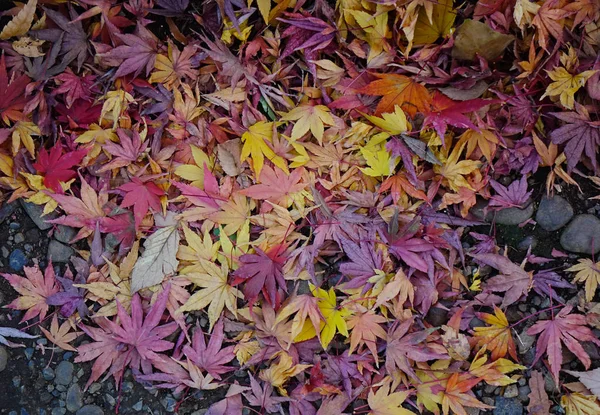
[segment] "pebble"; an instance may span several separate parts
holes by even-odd
[[[522,251],[527,251],[530,247],[532,250],[536,248],[538,244],[538,241],[536,237],[532,235],[530,235],[526,237],[518,244],[517,248]]]
[[[531,390],[529,386],[528,385],[524,385],[524,386],[519,387],[519,399],[523,400],[524,401],[528,399],[528,396],[531,392]]]
[[[107,403],[111,406],[115,406],[116,404],[116,400],[113,396],[109,394],[105,394],[105,399]]]
[[[132,406],[132,409],[137,411],[141,411],[143,407],[143,400],[141,400]]]
[[[17,244],[23,243],[25,240],[25,238],[23,234],[19,232],[14,237],[14,242]]]
[[[25,357],[26,355],[27,360],[31,360],[33,356],[34,352],[34,349],[30,347],[29,347],[24,350]]]
[[[3,245],[1,249],[2,255],[4,258],[8,258],[10,253],[8,249],[4,246]]]
[[[55,378],[55,374],[53,369],[48,367],[46,368],[44,368],[42,372],[42,376],[43,376],[45,380],[49,381]]]
[[[446,323],[448,319],[447,320],[448,311],[438,307],[431,307],[427,315],[426,319],[431,325],[436,326],[440,326]]]
[[[43,214],[43,207],[32,203],[26,202],[22,199],[20,199],[23,208],[27,214],[39,229],[44,230],[50,229],[53,225],[47,222],[47,220],[55,219],[57,216],[57,214],[53,212],[47,215],[42,216]]]
[[[40,401],[45,404],[49,403],[53,398],[53,396],[48,392],[44,392],[40,394]]]
[[[17,202],[11,202],[13,203],[8,203],[3,205],[0,209],[0,224],[4,222],[9,216],[13,214],[17,207]]]
[[[25,264],[26,264],[27,260],[27,259],[24,253],[21,249],[15,249],[10,255],[9,261],[9,265],[12,270],[15,271],[22,271]]]
[[[573,252],[587,254],[595,254],[600,252],[600,219],[592,215],[586,214],[582,214],[575,217],[569,224],[562,234],[560,240],[561,246],[566,250]]]
[[[83,396],[82,391],[78,384],[74,384],[67,390],[66,401],[66,407],[68,411],[75,412],[83,406]]]
[[[518,396],[519,394],[518,388],[516,384],[513,384],[509,385],[505,388],[503,396],[506,398],[514,398]]]
[[[525,208],[521,209],[516,207],[512,208],[503,209],[499,211],[495,212],[491,212],[486,218],[486,219],[490,218],[498,224],[505,225],[518,225],[524,222],[532,217],[534,212],[534,208],[533,203],[529,203]]]
[[[493,411],[493,415],[523,415],[523,407],[521,403],[516,399],[512,398],[500,397],[496,397],[495,403],[495,407]]]
[[[9,225],[10,229],[15,230],[21,229],[19,228],[21,227],[20,223],[16,222],[11,222]]]
[[[104,415],[104,411],[99,407],[95,405],[85,405],[85,406],[79,409],[76,413],[76,415]]]
[[[173,397],[167,396],[161,400],[161,403],[167,412],[174,412],[177,402]]]
[[[57,407],[52,409],[51,415],[62,415],[66,414],[66,409],[64,408],[59,408]]]
[[[547,231],[555,231],[566,225],[572,218],[574,214],[573,209],[569,202],[560,196],[548,197],[544,194],[538,208],[535,219],[541,228]]]
[[[68,226],[62,225],[58,225],[53,235],[55,239],[61,242],[66,244],[70,243],[72,239],[76,236],[77,232],[74,228]]]
[[[5,347],[4,346],[0,346],[0,372],[1,372],[6,368],[8,360],[8,353]]]
[[[69,385],[72,380],[74,367],[72,363],[67,361],[61,361],[56,368],[55,371],[56,378],[55,379],[55,383],[59,385]]]
[[[55,240],[51,240],[48,247],[48,254],[47,256],[49,261],[51,259],[55,263],[68,263],[70,258],[74,254],[74,250],[70,247],[59,242]]]
[[[94,394],[98,392],[102,387],[103,386],[99,383],[96,382],[92,383],[88,389],[88,391],[90,394]]]

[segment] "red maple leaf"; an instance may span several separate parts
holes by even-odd
[[[199,368],[204,370],[216,379],[221,380],[219,375],[235,369],[224,365],[235,357],[234,350],[234,346],[222,347],[224,336],[222,318],[215,325],[207,346],[205,341],[204,334],[199,326],[196,327],[193,337],[191,346],[187,345],[183,347],[183,354]]]
[[[246,283],[243,290],[244,296],[252,304],[262,290],[265,298],[269,304],[278,306],[280,301],[277,291],[277,286],[286,291],[285,279],[283,277],[283,266],[286,261],[285,251],[286,246],[281,244],[274,247],[265,252],[259,248],[255,248],[256,254],[244,254],[238,259],[242,264],[239,269],[235,271],[233,285],[237,285],[245,281]]]
[[[600,340],[598,340],[589,327],[586,326],[586,316],[578,314],[568,314],[572,311],[572,306],[568,305],[559,312],[553,319],[540,321],[536,322],[532,327],[528,329],[527,334],[532,335],[539,334],[538,340],[536,344],[536,352],[533,364],[546,352],[553,377],[557,385],[559,384],[559,373],[563,361],[562,348],[562,343],[576,356],[581,360],[587,370],[591,364],[591,360],[588,354],[580,343],[582,341],[590,341],[600,346]]]
[[[460,102],[455,101],[436,91],[431,102],[431,110],[426,112],[423,127],[431,125],[443,140],[448,124],[460,128],[469,128],[478,131],[478,127],[464,114],[466,113],[476,111],[484,106],[498,102],[497,100],[473,99]]]
[[[70,169],[79,164],[88,152],[88,149],[77,150],[64,154],[61,145],[54,145],[49,154],[45,148],[40,149],[38,156],[38,161],[32,165],[38,172],[44,174],[44,185],[58,193],[64,193],[59,182],[66,182],[72,179],[76,176],[76,172]]]
[[[22,111],[28,101],[26,97],[25,89],[30,80],[26,75],[21,75],[17,77],[10,82],[7,72],[4,53],[0,58],[0,97],[3,97],[0,101],[0,116],[5,123],[9,125],[9,120],[16,121],[20,120],[24,118]]]
[[[160,196],[164,195],[164,191],[154,183],[149,181],[143,181],[136,177],[132,177],[131,182],[120,186],[119,189],[127,192],[121,205],[122,208],[133,206],[136,226],[138,226],[150,208],[157,212],[161,211],[161,205]]]

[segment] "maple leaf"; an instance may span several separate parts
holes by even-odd
[[[389,151],[384,148],[377,149],[373,149],[361,146],[360,151],[366,162],[369,167],[365,168],[360,168],[363,173],[372,177],[386,177],[391,175],[394,171],[399,161],[398,157],[392,157]]]
[[[471,160],[459,160],[461,154],[466,144],[465,142],[460,145],[456,145],[445,161],[442,165],[434,165],[434,171],[442,176],[447,181],[450,188],[455,191],[459,191],[461,187],[472,189],[469,183],[464,176],[470,174],[478,169],[480,165],[480,162]]]
[[[494,132],[487,130],[476,131],[471,129],[469,129],[462,135],[457,143],[459,146],[463,141],[467,143],[467,147],[465,157],[468,158],[472,155],[476,148],[479,148],[481,152],[488,162],[491,163],[493,156],[496,152],[496,147],[499,143],[499,139]]]
[[[413,415],[413,412],[406,409],[402,408],[402,404],[406,400],[410,393],[409,391],[392,392],[392,388],[389,381],[378,389],[375,394],[372,389],[370,390],[367,398],[367,402],[371,410],[368,414],[373,415]]]
[[[575,277],[573,281],[575,283],[585,282],[585,293],[586,301],[590,302],[592,301],[600,281],[600,262],[595,263],[589,259],[586,258],[577,260],[579,263],[565,270],[567,271],[575,273]]]
[[[555,0],[551,1],[548,1],[541,5],[538,10],[533,9],[535,15],[531,21],[531,24],[536,27],[540,45],[544,50],[549,51],[548,44],[551,36],[556,39],[559,43],[562,43],[563,36],[564,18],[568,16],[572,12],[555,6],[559,6],[559,2]],[[526,0],[521,3],[528,3]]]
[[[495,292],[505,292],[502,302],[502,306],[505,307],[514,303],[520,299],[522,295],[527,295],[532,286],[533,273],[524,271],[523,269],[505,257],[497,254],[490,253],[473,255],[473,258],[479,262],[483,263],[499,270],[500,274],[487,280],[486,289]]]
[[[1,274],[20,295],[5,307],[18,310],[27,310],[21,321],[26,321],[38,316],[40,321],[43,321],[48,311],[48,306],[47,299],[52,295],[59,291],[56,281],[55,273],[51,261],[46,268],[43,275],[37,263],[32,267],[24,267],[25,277],[21,277],[14,274]]]
[[[161,212],[161,203],[160,196],[164,196],[164,191],[154,183],[147,180],[143,181],[136,177],[132,177],[130,182],[123,185],[117,188],[127,193],[126,194],[120,206],[124,208],[133,206],[136,226],[140,225],[144,217],[148,212],[149,208],[156,212]]]
[[[279,412],[281,408],[281,403],[289,400],[288,398],[282,397],[272,397],[273,387],[270,383],[264,383],[264,388],[262,388],[259,382],[250,374],[250,382],[251,392],[245,393],[244,394],[250,405],[260,408],[261,412],[263,410],[267,413]]]
[[[516,350],[513,338],[512,339],[511,328],[505,315],[500,308],[494,307],[494,314],[484,313],[477,313],[477,317],[484,322],[491,325],[488,327],[474,327],[474,337],[477,341],[477,346],[486,348],[492,352],[491,358],[494,360],[505,357],[507,353],[515,360],[517,360]]]
[[[295,200],[305,199],[304,191],[308,184],[305,182],[304,177],[305,170],[301,168],[294,169],[291,174],[287,175],[282,170],[277,167],[273,168],[266,166],[261,170],[260,183],[249,187],[240,191],[241,194],[256,199],[267,200],[285,207],[290,207]]]
[[[0,103],[0,116],[6,125],[10,124],[10,121],[19,121],[25,118],[22,112],[28,102],[25,91],[26,86],[29,84],[30,80],[26,75],[22,74],[17,77],[12,77],[9,79],[7,72],[5,54],[0,55],[0,96],[2,96]]]
[[[536,351],[534,363],[546,352],[550,366],[552,375],[557,385],[559,384],[559,372],[563,363],[562,348],[563,343],[583,364],[585,368],[589,369],[591,361],[589,356],[580,343],[582,341],[591,341],[600,346],[600,341],[586,325],[585,315],[571,314],[572,306],[566,306],[550,320],[537,321],[532,327],[528,329],[527,334],[532,335],[540,334],[536,344]]]
[[[287,396],[287,393],[283,387],[288,380],[302,372],[313,365],[301,364],[294,364],[291,356],[283,350],[275,354],[278,359],[277,363],[271,365],[266,369],[262,370],[259,375],[261,379],[268,382],[279,391],[282,395]]]
[[[387,335],[386,358],[385,366],[388,373],[394,373],[396,368],[415,379],[416,375],[412,367],[412,362],[425,362],[436,359],[447,359],[448,355],[431,347],[426,341],[433,330],[425,330],[411,333],[407,333],[415,321],[413,317],[404,321],[395,327],[391,328]]]
[[[207,259],[200,259],[196,265],[187,273],[183,277],[202,289],[192,295],[186,303],[179,308],[178,312],[182,312],[196,310],[200,310],[208,306],[207,312],[210,324],[209,331],[212,331],[213,326],[220,316],[225,307],[235,315],[237,315],[237,298],[241,297],[241,293],[235,288],[228,284],[228,280],[229,270],[225,262],[220,268],[213,262]]]
[[[127,313],[121,305],[117,302],[117,313],[118,319],[111,321],[105,318],[98,319],[96,323],[101,327],[82,326],[83,331],[96,341],[78,347],[78,355],[74,362],[78,363],[95,360],[90,377],[86,385],[86,389],[109,368],[118,386],[126,367],[130,367],[134,370],[142,371],[146,374],[150,373],[154,361],[159,361],[162,357],[159,353],[173,348],[173,343],[163,339],[175,331],[178,323],[174,322],[159,326],[160,321],[165,310],[170,288],[166,288],[151,307],[145,317],[139,295],[134,295],[131,302],[131,314]]]
[[[33,166],[39,173],[44,173],[44,185],[58,193],[64,192],[60,182],[67,182],[75,177],[77,173],[70,169],[79,164],[87,153],[87,149],[77,150],[63,154],[63,150],[61,146],[53,146],[49,154],[44,147],[39,151],[37,161]]]
[[[497,209],[498,210],[515,207],[520,208],[524,208],[534,190],[527,192],[528,184],[526,176],[522,176],[520,180],[514,180],[507,188],[494,180],[489,181],[491,187],[495,190],[497,194],[491,197],[490,200],[489,206]]]
[[[33,136],[37,136],[41,135],[39,127],[35,124],[31,122],[27,121],[18,121],[13,128],[12,135],[12,152],[14,157],[17,154],[22,143],[29,153],[33,156],[35,155],[35,145],[33,141]]]
[[[426,201],[428,196],[422,190],[415,187],[406,177],[402,172],[399,172],[388,178],[382,182],[379,188],[379,192],[382,193],[389,190],[395,203],[397,203],[400,198],[407,194],[414,198]]]
[[[20,344],[14,343],[8,340],[7,337],[19,338],[32,339],[39,336],[30,335],[20,330],[14,328],[6,327],[0,327],[0,344],[10,347],[26,347]]]
[[[186,45],[182,52],[170,42],[168,44],[168,57],[161,54],[156,56],[156,60],[154,66],[155,70],[147,81],[150,83],[161,83],[168,89],[172,88],[174,84],[185,78],[195,79],[196,73],[192,68],[192,59],[197,50],[194,45]]]
[[[98,54],[99,57],[105,61],[111,66],[119,66],[114,76],[119,77],[134,73],[134,78],[141,73],[144,67],[147,77],[155,65],[156,58],[158,53],[158,39],[147,29],[143,26],[138,24],[136,30],[137,34],[115,34],[124,44],[114,48],[108,52]],[[118,64],[113,64],[113,62],[118,62]]]
[[[544,377],[540,371],[535,370],[531,372],[531,376],[529,382],[529,386],[531,391],[528,395],[530,401],[527,407],[530,415],[548,415],[550,412],[551,403],[546,392]]]
[[[280,310],[275,321],[277,323],[281,322],[285,320],[295,313],[291,327],[291,339],[297,341],[302,341],[297,337],[303,332],[308,318],[310,323],[315,331],[321,327],[321,322],[325,320],[318,306],[318,298],[307,295],[299,295],[291,298],[287,304]]]
[[[94,84],[96,79],[95,75],[76,76],[69,67],[64,72],[56,76],[55,79],[60,82],[60,86],[54,90],[54,94],[66,94],[65,102],[68,109],[70,108],[76,100],[81,99],[85,101],[91,101],[91,96],[94,91]]]
[[[247,160],[251,155],[252,165],[256,176],[260,177],[264,162],[265,157],[282,170],[288,172],[286,161],[280,156],[276,154],[269,145],[272,141],[274,123],[261,121],[250,126],[246,132],[241,137],[243,145],[240,157],[241,160]]]
[[[480,382],[480,378],[474,378],[458,373],[453,373],[446,381],[445,389],[442,398],[442,410],[445,415],[451,414],[450,410],[457,414],[466,414],[464,407],[468,407],[484,409],[490,409],[494,407],[482,403],[475,398],[471,390],[476,384]]]
[[[51,295],[47,299],[47,304],[55,306],[61,306],[60,311],[61,315],[68,318],[77,311],[81,318],[85,317],[89,311],[85,304],[85,294],[83,289],[76,287],[74,283],[85,283],[85,274],[78,274],[74,281],[71,271],[67,268],[65,273],[65,277],[56,277],[62,286],[62,291]]]
[[[234,350],[234,346],[222,347],[224,337],[223,326],[223,320],[219,319],[215,325],[207,345],[203,332],[197,323],[191,346],[187,345],[183,346],[183,352],[185,356],[199,368],[207,372],[217,380],[221,379],[220,375],[235,369],[225,365],[235,358]]]
[[[391,113],[395,111],[395,106],[399,106],[406,113],[413,117],[418,113],[424,113],[429,110],[431,97],[427,89],[421,84],[417,83],[414,79],[404,75],[392,74],[375,74],[379,79],[371,82],[366,86],[362,87],[358,92],[369,95],[380,95],[382,98],[377,106],[375,114],[379,116],[384,113]]]
[[[300,105],[284,115],[281,119],[283,121],[296,121],[292,130],[291,140],[296,140],[301,138],[310,130],[312,135],[321,143],[323,138],[324,130],[325,125],[331,126],[335,123],[330,113],[329,108],[323,105],[318,105],[314,106],[310,105]]]
[[[82,332],[72,331],[73,323],[66,319],[59,327],[57,315],[54,314],[49,331],[40,326],[40,329],[49,341],[60,347],[61,349],[75,352],[77,350],[69,344],[82,334]]]
[[[550,138],[554,144],[566,144],[564,151],[567,158],[567,166],[569,172],[573,170],[581,158],[584,153],[590,160],[595,171],[597,171],[597,163],[596,156],[600,142],[600,122],[596,121],[591,121],[588,111],[582,106],[576,104],[576,112],[550,113],[567,124],[560,127],[550,132]]]
[[[596,396],[584,395],[585,394],[574,392],[576,393],[567,393],[561,397],[561,405],[565,410],[566,415],[594,415],[599,413],[600,409],[600,405],[598,404]]]
[[[244,254],[239,259],[241,266],[232,274],[235,278],[233,285],[237,285],[245,281],[243,292],[248,302],[252,304],[256,299],[261,291],[269,304],[277,306],[280,302],[280,297],[277,291],[277,286],[286,292],[286,287],[285,280],[283,276],[283,266],[287,259],[285,245],[277,245],[265,252],[259,248],[255,248],[255,254]]]
[[[573,109],[574,105],[574,94],[582,87],[583,87],[588,79],[598,71],[592,70],[585,71],[574,76],[563,67],[559,67],[551,71],[548,71],[548,75],[554,82],[550,84],[540,99],[541,100],[547,96],[554,97],[558,96],[560,98],[560,102],[566,109]]]
[[[369,311],[362,313],[358,313],[350,317],[347,323],[348,328],[350,331],[350,347],[348,351],[349,356],[360,345],[364,345],[370,350],[376,361],[377,361],[377,346],[376,341],[378,337],[386,341],[387,334],[380,324],[388,322],[386,318],[369,310]]]
[[[585,372],[581,372],[568,370],[564,371],[571,375],[577,377],[582,384],[597,397],[600,393],[600,369],[595,369],[590,371]]]
[[[30,28],[34,18],[37,5],[37,0],[29,0],[12,20],[6,24],[0,33],[0,39],[5,40],[11,38],[25,35]]]
[[[115,168],[125,167],[138,160],[138,159],[146,150],[148,146],[148,142],[145,140],[146,136],[146,132],[144,129],[141,134],[137,129],[132,129],[131,136],[123,129],[117,129],[117,135],[121,144],[115,143],[111,141],[104,141],[103,150],[116,157],[115,158],[101,167],[98,171],[101,172],[109,171]]]

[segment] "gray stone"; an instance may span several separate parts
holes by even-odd
[[[531,248],[533,250],[537,246],[538,242],[536,237],[532,235],[530,235],[526,237],[518,244],[517,248],[522,251],[526,251]]]
[[[561,246],[566,250],[573,252],[587,254],[595,254],[600,252],[600,220],[595,216],[587,214],[582,214],[575,217],[569,224],[563,232],[560,239]]]
[[[51,415],[62,415],[66,414],[66,410],[65,408],[61,408],[57,407],[52,409]]]
[[[493,411],[493,415],[523,415],[523,407],[521,403],[516,399],[512,398],[500,397],[495,398],[495,407]]]
[[[76,412],[76,415],[104,415],[104,411],[99,407],[95,405],[85,405]]]
[[[569,202],[560,196],[548,197],[544,194],[538,208],[535,219],[538,224],[546,231],[555,231],[566,225],[572,218],[574,214],[573,209]]]
[[[53,235],[55,239],[61,242],[66,244],[70,243],[72,239],[76,236],[77,230],[71,227],[63,225],[58,225]]]
[[[510,385],[509,385],[505,388],[503,396],[506,398],[516,398],[519,394],[518,388],[516,384],[512,384]]]
[[[6,368],[8,360],[8,353],[5,347],[1,346],[0,347],[0,372],[1,372]]]
[[[39,229],[44,230],[50,229],[53,225],[46,220],[51,220],[56,218],[57,214],[53,212],[47,215],[42,216],[43,212],[43,207],[32,203],[26,202],[22,199],[20,199],[22,207]]]
[[[25,239],[24,235],[20,232],[14,236],[14,242],[17,244],[23,243],[25,240]]]
[[[43,369],[42,374],[45,380],[49,381],[55,378],[55,374],[53,369],[49,367],[47,367]]]
[[[74,367],[72,363],[67,361],[61,361],[58,365],[55,370],[55,383],[59,385],[68,385],[72,382]]]
[[[517,337],[516,341],[518,349],[520,354],[523,354],[533,347],[533,345],[537,337],[527,334],[527,329],[524,329]]]
[[[72,255],[74,255],[74,250],[70,247],[59,242],[55,240],[51,240],[48,247],[48,260],[52,259],[52,262],[59,263],[67,263]]]
[[[530,394],[531,390],[529,386],[528,385],[524,385],[519,387],[519,399],[525,401],[529,399],[528,396]]]
[[[16,202],[8,203],[4,204],[0,209],[0,224],[4,222],[4,220],[14,213],[18,205],[18,202],[14,201]]]
[[[27,258],[24,253],[21,249],[16,249],[10,254],[9,261],[9,265],[12,270],[17,272],[22,271],[22,270],[24,266],[27,262]]]
[[[83,395],[81,389],[78,384],[74,384],[67,390],[66,401],[66,407],[68,411],[75,412],[83,406]]]
[[[534,208],[533,203],[529,203],[525,208],[521,209],[516,207],[504,209],[498,211],[492,214],[492,219],[495,223],[503,225],[518,225],[532,217],[534,212]]]

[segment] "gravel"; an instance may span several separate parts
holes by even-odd
[[[523,415],[523,407],[521,403],[517,399],[513,398],[500,397],[496,397],[495,402],[495,407],[493,411],[493,415]]]
[[[95,405],[85,405],[76,412],[76,415],[104,415],[104,411],[99,407]]]
[[[44,230],[50,229],[53,225],[47,222],[47,220],[55,219],[57,216],[57,214],[53,212],[47,215],[42,216],[43,214],[43,207],[32,203],[26,202],[22,199],[20,199],[21,204],[23,209],[39,229]]]
[[[0,346],[0,372],[1,372],[6,368],[8,360],[8,354],[6,348],[2,346]]]
[[[526,207],[522,209],[518,208],[511,208],[503,209],[495,213],[495,215],[492,214],[492,220],[497,223],[503,225],[518,225],[524,222],[532,217],[534,212],[534,208],[533,203],[529,203]]]
[[[68,263],[70,258],[74,254],[74,250],[70,247],[59,242],[55,240],[51,240],[48,247],[48,260],[52,259],[51,260],[56,263]]]
[[[72,363],[67,361],[61,361],[58,365],[55,370],[55,383],[59,385],[69,385],[73,379],[73,375],[74,367]]]
[[[10,254],[9,261],[9,265],[12,271],[19,272],[23,270],[23,268],[27,261],[27,259],[24,253],[21,249],[16,249]]]
[[[83,406],[83,396],[82,391],[78,384],[74,384],[67,390],[66,401],[66,409],[72,412],[75,412]]]
[[[567,200],[559,196],[548,197],[544,195],[541,200],[535,219],[542,229],[549,231],[555,231],[563,227],[572,219],[574,212],[572,207]]]

